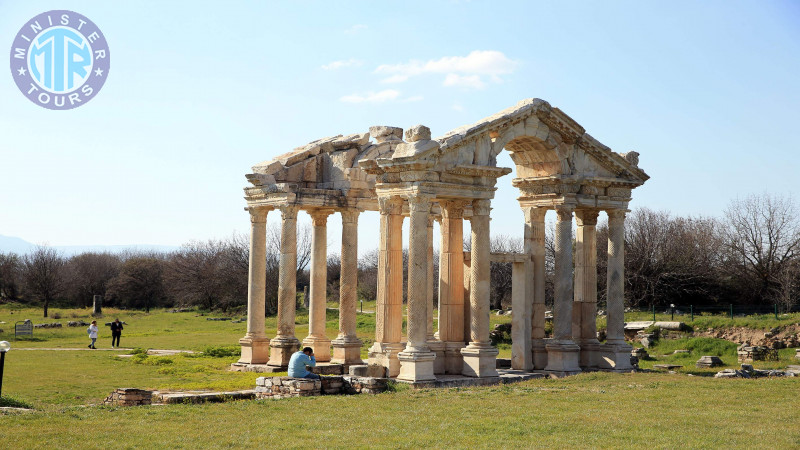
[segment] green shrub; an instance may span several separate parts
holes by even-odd
[[[204,356],[219,358],[236,357],[241,355],[241,346],[210,346],[205,348],[202,354]]]
[[[147,355],[147,349],[137,347],[132,350],[130,354],[135,355]]]
[[[168,357],[162,356],[157,356],[153,357],[148,357],[141,362],[146,365],[151,365],[155,366],[168,365],[174,364],[174,360]]]
[[[12,397],[4,396],[0,398],[0,407],[7,407],[22,408],[33,409],[32,405],[22,400]]]

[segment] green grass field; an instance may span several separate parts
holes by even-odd
[[[211,347],[224,356],[191,355],[119,357],[132,352],[125,350],[88,350],[85,327],[35,330],[33,339],[13,341],[13,321],[30,318],[36,323],[75,320],[90,321],[89,310],[52,310],[63,318],[42,320],[40,310],[0,307],[0,340],[10,340],[13,349],[6,356],[3,397],[34,406],[34,413],[2,415],[3,441],[22,448],[67,447],[158,448],[231,447],[394,447],[631,447],[768,447],[790,448],[800,446],[800,378],[743,380],[722,380],[708,377],[719,369],[694,369],[694,361],[704,354],[717,354],[731,367],[736,367],[735,344],[717,339],[691,337],[663,341],[648,351],[659,358],[641,362],[643,368],[663,361],[685,365],[676,374],[658,373],[617,374],[591,373],[559,380],[535,380],[513,385],[478,388],[413,391],[406,389],[374,396],[298,398],[275,401],[246,401],[218,404],[114,408],[97,405],[115,388],[128,387],[162,390],[227,390],[252,388],[257,374],[228,372],[228,366],[239,358],[230,354],[245,331],[245,323],[205,320],[219,314],[114,311],[106,310],[101,324],[118,317],[127,323],[122,339],[123,347],[200,350]],[[365,314],[359,314],[359,335],[364,341],[364,355],[374,336],[374,304],[364,304]],[[758,369],[793,363],[793,349],[786,349],[780,362],[757,364]],[[301,340],[307,333],[307,314],[298,311],[296,334]],[[337,312],[328,310],[328,335],[335,338],[338,327]],[[98,348],[110,348],[110,331],[102,325]],[[275,317],[267,319],[267,335],[275,335]],[[663,356],[679,348],[691,350],[691,354]],[[492,324],[510,320],[509,316],[492,316]]]

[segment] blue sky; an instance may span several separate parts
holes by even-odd
[[[111,48],[111,70],[103,90],[88,104],[69,111],[51,111],[33,104],[18,91],[7,67],[0,78],[0,234],[56,245],[173,244],[223,237],[250,227],[241,193],[250,166],[320,137],[368,131],[370,125],[428,125],[436,137],[531,97],[543,98],[575,119],[593,136],[616,151],[639,151],[640,165],[652,178],[634,193],[631,209],[644,206],[683,215],[720,215],[730,200],[753,193],[793,194],[799,189],[796,129],[800,118],[800,3],[789,1],[432,2],[204,2],[0,1],[0,42],[8,52],[17,31],[33,16],[51,9],[69,9],[87,16],[101,28]],[[522,218],[509,177],[501,178],[493,212],[492,233],[522,236]],[[377,213],[366,213],[361,217],[360,250],[377,247]],[[338,216],[329,225],[331,252],[337,252]],[[513,167],[505,153],[498,164]],[[276,223],[279,215],[272,212],[267,222]]]

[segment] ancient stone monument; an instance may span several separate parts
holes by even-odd
[[[556,375],[575,374],[584,369],[629,371],[631,350],[623,335],[624,253],[624,221],[632,190],[650,177],[638,167],[638,152],[619,154],[597,141],[569,116],[541,99],[531,99],[433,140],[429,128],[418,124],[407,130],[385,126],[371,126],[369,132],[321,139],[253,167],[245,197],[251,220],[251,242],[247,333],[240,341],[242,349],[241,365],[286,366],[290,356],[302,343],[294,333],[296,297],[296,218],[300,209],[311,215],[313,224],[310,300],[310,330],[301,345],[313,346],[318,360],[359,365],[361,341],[356,337],[357,232],[360,211],[381,211],[376,336],[367,362],[387,367],[389,376],[408,381],[430,381],[440,374],[458,374],[474,377],[496,377],[496,351],[489,338],[489,269],[492,260],[513,262],[512,364],[515,369],[537,370]],[[490,215],[496,180],[512,170],[496,166],[496,156],[505,148],[516,165],[518,200],[524,214],[524,254],[490,254]],[[334,212],[343,216],[339,336],[331,342],[325,334],[326,221]],[[281,211],[281,241],[277,335],[270,340],[265,334],[265,225],[269,211]],[[596,338],[596,224],[599,211],[607,212],[609,224],[607,290],[607,340],[602,345]],[[554,338],[545,339],[545,215],[549,209],[557,213],[554,324]],[[439,221],[441,233],[439,280],[433,278],[433,220]],[[410,220],[408,281],[402,279],[403,220]],[[402,283],[409,285],[407,336],[402,336]],[[471,221],[471,253],[463,252],[463,220]],[[433,329],[433,288],[439,287],[438,331]],[[577,220],[576,250],[573,262],[572,218]]]

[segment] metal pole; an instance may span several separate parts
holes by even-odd
[[[730,304],[730,318],[733,319],[733,304]]]
[[[776,320],[778,319],[778,307],[776,303],[774,306],[775,321]]]
[[[693,322],[694,313],[693,312],[693,305],[690,305],[690,307],[691,321]]]
[[[0,399],[2,396],[2,385],[3,373],[4,361],[6,352],[0,352]]]
[[[653,302],[652,307],[653,322],[657,321],[656,320],[655,313],[655,305]]]

